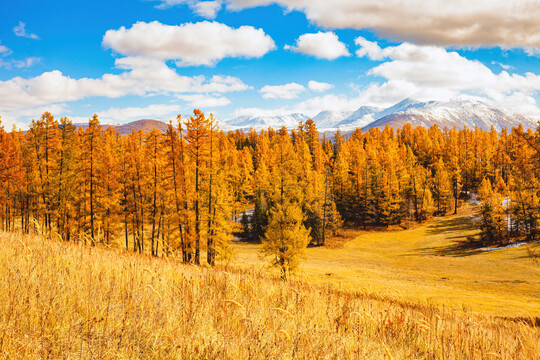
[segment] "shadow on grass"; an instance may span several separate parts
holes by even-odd
[[[455,218],[443,219],[426,227],[426,233],[427,237],[431,236],[447,234],[446,238],[454,241],[452,244],[444,246],[439,246],[420,248],[416,250],[415,255],[423,255],[446,256],[461,257],[473,255],[481,253],[477,245],[469,242],[467,238],[469,231],[474,229],[474,225],[470,219],[466,217],[453,217]]]

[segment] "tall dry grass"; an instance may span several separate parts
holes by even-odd
[[[285,283],[254,271],[226,271],[180,265],[176,262],[122,253],[117,251],[47,240],[34,236],[0,233],[0,352],[4,358],[97,359],[292,359],[536,359],[540,353],[540,330],[529,323],[446,310],[427,305],[401,303],[360,293],[342,292],[300,281]]]

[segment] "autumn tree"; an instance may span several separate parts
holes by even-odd
[[[194,166],[194,190],[193,194],[194,198],[195,225],[194,244],[194,263],[200,265],[200,249],[202,225],[202,220],[201,213],[202,209],[203,193],[201,187],[204,174],[207,169],[208,149],[211,124],[202,111],[195,109],[193,114],[185,124],[187,131],[187,147],[189,154]]]
[[[273,169],[273,186],[271,206],[269,210],[269,221],[263,242],[262,252],[271,258],[270,264],[280,270],[282,279],[286,280],[289,274],[296,269],[307,245],[310,241],[309,230],[304,227],[304,215],[300,206],[301,192],[295,180],[296,171],[295,166],[295,154],[287,133],[282,132],[276,140],[275,153],[275,163]]]
[[[0,209],[1,228],[7,231],[14,229],[16,200],[15,196],[18,188],[23,180],[23,176],[20,165],[21,161],[21,153],[12,135],[8,134],[3,127],[0,118]]]

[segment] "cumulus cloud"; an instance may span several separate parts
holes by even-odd
[[[236,29],[220,23],[204,21],[197,23],[187,23],[176,26],[165,25],[155,21],[150,23],[138,22],[129,29],[122,27],[117,30],[108,30],[103,39],[103,46],[110,48],[123,55],[165,60],[176,60],[177,66],[191,66],[204,65],[211,66],[226,57],[255,58],[261,57],[275,48],[275,42],[261,29],[256,29],[250,26],[242,26]]]
[[[275,86],[267,85],[260,89],[260,91],[263,95],[263,98],[268,99],[292,99],[297,98],[300,93],[305,91],[306,89],[304,86],[297,83],[292,82],[284,85],[279,85]]]
[[[449,46],[498,46],[506,48],[531,48],[540,49],[540,7],[537,0],[484,0],[480,1],[458,0],[451,1],[443,0],[410,0],[406,1],[392,0],[382,2],[378,0],[365,0],[361,1],[339,0],[227,0],[229,8],[236,10],[244,8],[267,5],[274,3],[279,4],[288,9],[302,11],[310,21],[327,28],[339,28],[372,29],[380,36],[399,41],[406,41],[422,44]]]
[[[334,85],[327,83],[326,83],[312,80],[308,82],[308,87],[311,91],[320,92],[324,92],[334,87]]]
[[[368,74],[384,77],[387,81],[382,84],[373,84],[363,92],[365,97],[375,101],[379,98],[393,99],[398,100],[405,97],[412,97],[423,100],[443,100],[464,95],[482,96],[485,100],[504,106],[521,113],[532,116],[539,116],[540,112],[533,97],[536,92],[540,91],[540,76],[532,73],[521,75],[504,70],[497,74],[493,72],[485,65],[479,61],[467,59],[456,52],[433,46],[422,46],[406,43],[396,46],[381,48],[377,43],[366,41],[362,38],[358,38],[356,43],[361,46],[356,55],[384,61],[370,70]]]
[[[119,74],[106,74],[99,78],[84,78],[76,79],[66,76],[57,70],[46,72],[38,76],[26,79],[21,77],[17,77],[4,81],[0,81],[0,109],[7,110],[78,100],[89,97],[98,96],[116,98],[128,95],[177,94],[189,92],[194,93],[221,93],[249,89],[239,78],[215,75],[210,78],[202,76],[189,77],[180,75],[160,60],[128,57],[115,60],[118,68],[127,70]]]
[[[25,26],[26,28],[26,24],[25,23],[20,21],[17,26],[14,27],[13,30],[16,36],[20,37],[24,37],[32,39],[39,39],[39,38],[36,34],[30,33],[27,32]]]
[[[27,130],[28,128],[28,124],[19,120],[19,118],[24,117],[29,117],[35,119],[39,119],[44,112],[48,111],[56,117],[60,116],[67,111],[67,105],[63,103],[53,104],[45,106],[33,106],[16,109],[12,110],[8,110],[0,109],[0,115],[2,124],[6,130],[11,130],[15,125],[18,129]]]
[[[372,60],[382,60],[385,56],[382,50],[377,43],[378,42],[373,42],[369,41],[362,37],[357,37],[355,40],[355,44],[360,47],[356,52],[357,57],[366,57]]]
[[[228,105],[232,102],[228,98],[221,96],[215,97],[217,96],[212,96],[205,94],[187,94],[185,95],[177,95],[177,99],[178,98],[187,102],[188,102],[191,107],[203,109],[219,107]]]
[[[349,96],[332,94],[310,98],[295,104],[274,109],[246,108],[238,109],[235,115],[282,115],[300,112],[313,117],[322,110],[345,111],[353,111],[364,105],[386,108],[406,98],[428,101],[432,100],[445,101],[455,98],[466,98],[479,100],[517,112],[531,117],[540,118],[540,110],[535,98],[540,90],[540,76],[532,73],[521,75],[504,70],[497,74],[480,62],[468,59],[454,51],[449,51],[441,47],[416,45],[408,43],[382,48],[375,42],[361,40],[356,43],[369,49],[360,48],[356,54],[378,60],[382,62],[372,68],[367,74],[385,79],[380,82],[374,82],[357,90],[355,95]]]
[[[319,96],[307,99],[296,104],[275,108],[267,109],[255,107],[245,108],[239,108],[235,110],[234,115],[235,117],[246,116],[278,116],[296,113],[301,113],[311,117],[315,116],[320,112],[325,110],[336,111],[353,111],[363,105],[363,98],[359,97],[355,97],[349,98],[344,95],[338,95],[328,94],[330,95]]]
[[[106,122],[106,119],[110,119],[114,121],[126,122],[126,121],[139,119],[147,117],[160,117],[171,114],[178,113],[181,109],[179,105],[159,104],[155,104],[145,107],[136,107],[116,108],[114,107],[98,113],[102,122]]]
[[[310,33],[301,35],[296,41],[296,46],[285,45],[284,49],[314,56],[322,59],[333,60],[342,56],[348,56],[350,55],[345,44],[338,40],[338,36],[332,32],[320,32],[316,33]]]
[[[221,1],[201,1],[195,3],[191,6],[192,10],[198,15],[210,19],[214,19],[217,15],[222,6]]]

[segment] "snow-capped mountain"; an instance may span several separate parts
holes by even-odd
[[[363,106],[353,112],[335,111],[323,111],[312,118],[320,131],[333,131],[339,127],[342,131],[349,131],[359,127],[365,130],[374,127],[383,128],[387,125],[394,128],[399,128],[410,122],[414,127],[419,126],[430,127],[436,124],[440,127],[474,128],[476,126],[487,131],[493,125],[498,132],[505,126],[509,129],[521,125],[526,129],[531,128],[536,130],[537,120],[479,100],[475,100],[459,98],[446,101],[418,101],[408,98],[386,109],[381,109],[367,106]],[[243,116],[224,122],[231,128],[247,129],[251,127],[255,129],[271,128],[278,129],[284,126],[290,129],[297,127],[300,121],[304,122],[310,118],[306,114],[295,113],[290,115],[274,116]]]
[[[441,102],[436,101],[424,102],[415,102],[407,99],[406,104],[402,102],[377,114],[377,119],[363,128],[366,129],[374,127],[384,128],[387,125],[394,128],[399,128],[407,123],[411,123],[414,127],[419,126],[430,127],[436,124],[441,128],[448,127],[462,128],[466,126],[471,129],[477,126],[481,129],[488,130],[493,126],[498,131],[505,127],[509,129],[522,125],[525,129],[530,128],[536,128],[538,120],[533,119],[511,111],[478,100],[458,99]],[[383,113],[388,113],[384,116],[379,116]],[[400,111],[398,105],[402,105]]]
[[[335,129],[341,121],[350,116],[354,112],[348,111],[322,111],[312,119],[319,130],[330,129]]]
[[[336,125],[342,129],[354,129],[358,127],[362,127],[372,122],[374,119],[375,114],[376,114],[382,110],[379,108],[368,106],[362,106],[340,122]]]
[[[310,118],[307,115],[299,113],[293,113],[293,114],[277,116],[240,116],[225,122],[233,128],[244,129],[252,128],[257,130],[260,129],[264,129],[271,127],[277,130],[284,126],[289,129],[296,128],[301,121],[304,122]]]

